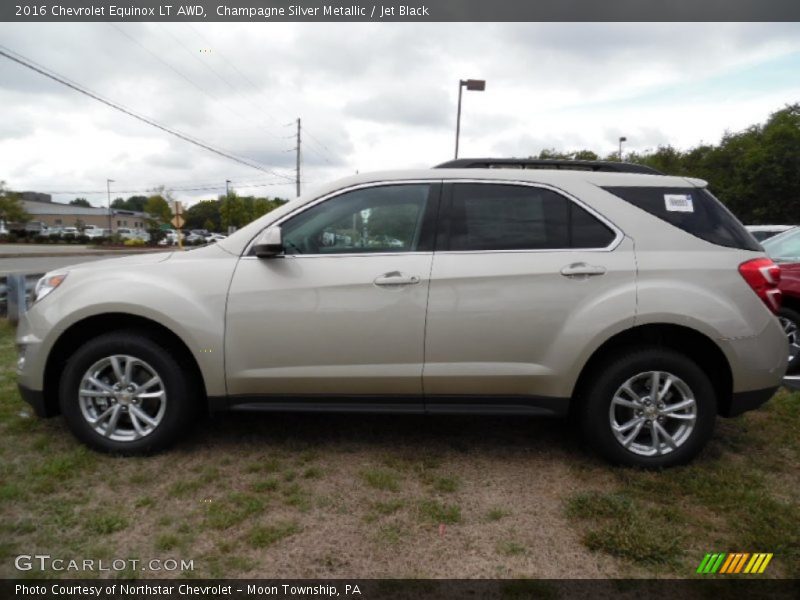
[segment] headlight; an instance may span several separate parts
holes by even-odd
[[[49,294],[59,286],[65,279],[67,275],[66,273],[62,274],[52,275],[47,275],[41,278],[36,284],[34,294],[34,302],[37,302]]]

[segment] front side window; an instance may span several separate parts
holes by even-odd
[[[347,192],[312,207],[282,224],[282,237],[287,254],[333,254],[411,252],[421,250],[423,223],[433,186],[429,184],[405,184],[370,187]]]
[[[449,250],[458,251],[523,250],[585,248],[605,248],[614,240],[615,234],[611,229],[581,207],[558,193],[547,189],[529,186],[494,184],[465,184],[454,185],[450,213],[449,236]]]

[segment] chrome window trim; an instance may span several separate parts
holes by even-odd
[[[290,213],[271,223],[258,232],[250,241],[242,254],[243,259],[251,256],[252,247],[257,237],[267,228],[280,225],[289,219],[323,202],[352,191],[374,187],[394,185],[433,184],[442,183],[442,178],[430,179],[388,180],[359,184],[335,190],[303,205]],[[327,257],[334,256],[333,254],[285,254],[286,257]],[[375,253],[359,253],[359,255],[386,255],[391,253],[373,252]],[[429,254],[413,252],[397,252],[392,254]],[[335,256],[354,256],[357,254],[343,253]]]
[[[570,252],[610,252],[615,250],[625,237],[624,233],[610,220],[590,206],[565,190],[551,184],[512,179],[484,179],[470,178],[448,179],[437,178],[435,179],[386,180],[359,184],[339,189],[324,195],[299,207],[295,210],[266,226],[253,237],[246,247],[240,258],[258,258],[251,254],[255,239],[268,227],[278,226],[297,215],[319,204],[335,197],[355,190],[392,185],[476,183],[493,185],[519,185],[550,190],[573,202],[591,214],[614,232],[615,237],[606,247],[590,248],[562,248],[495,250],[445,250],[435,251],[436,254],[478,254],[511,253]],[[284,254],[285,258],[320,258],[368,256],[428,255],[434,252],[418,252],[385,252],[326,254]]]

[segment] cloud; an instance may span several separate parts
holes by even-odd
[[[463,78],[487,79],[486,92],[463,94],[461,156],[535,154],[546,147],[560,150],[591,149],[602,155],[616,150],[618,135],[628,136],[627,149],[640,150],[669,143],[680,147],[717,140],[723,132],[763,120],[769,112],[800,98],[800,87],[790,75],[800,67],[800,24],[527,23],[196,23],[188,24],[124,23],[0,23],[3,45],[147,117],[251,161],[281,176],[246,167],[191,145],[99,103],[8,60],[0,58],[0,174],[13,188],[88,191],[90,201],[104,202],[106,177],[120,190],[139,190],[161,183],[178,187],[224,186],[225,180],[277,184],[243,191],[293,196],[296,118],[303,120],[302,179],[313,184],[364,170],[430,166],[452,157],[458,81]],[[188,201],[216,195],[213,190],[176,192]]]

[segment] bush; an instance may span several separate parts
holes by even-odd
[[[46,243],[49,239],[47,237],[40,234],[36,235],[33,239],[34,242],[38,244]]]
[[[86,235],[82,234],[77,237],[77,242],[81,244],[86,244],[90,243],[91,239]]]
[[[145,242],[141,239],[136,238],[138,239],[128,239],[124,241],[124,245],[130,247],[140,247],[145,246]]]
[[[75,239],[76,239],[74,234],[70,233],[65,233],[67,234],[63,234],[61,239],[65,242],[68,243],[74,243]]]

